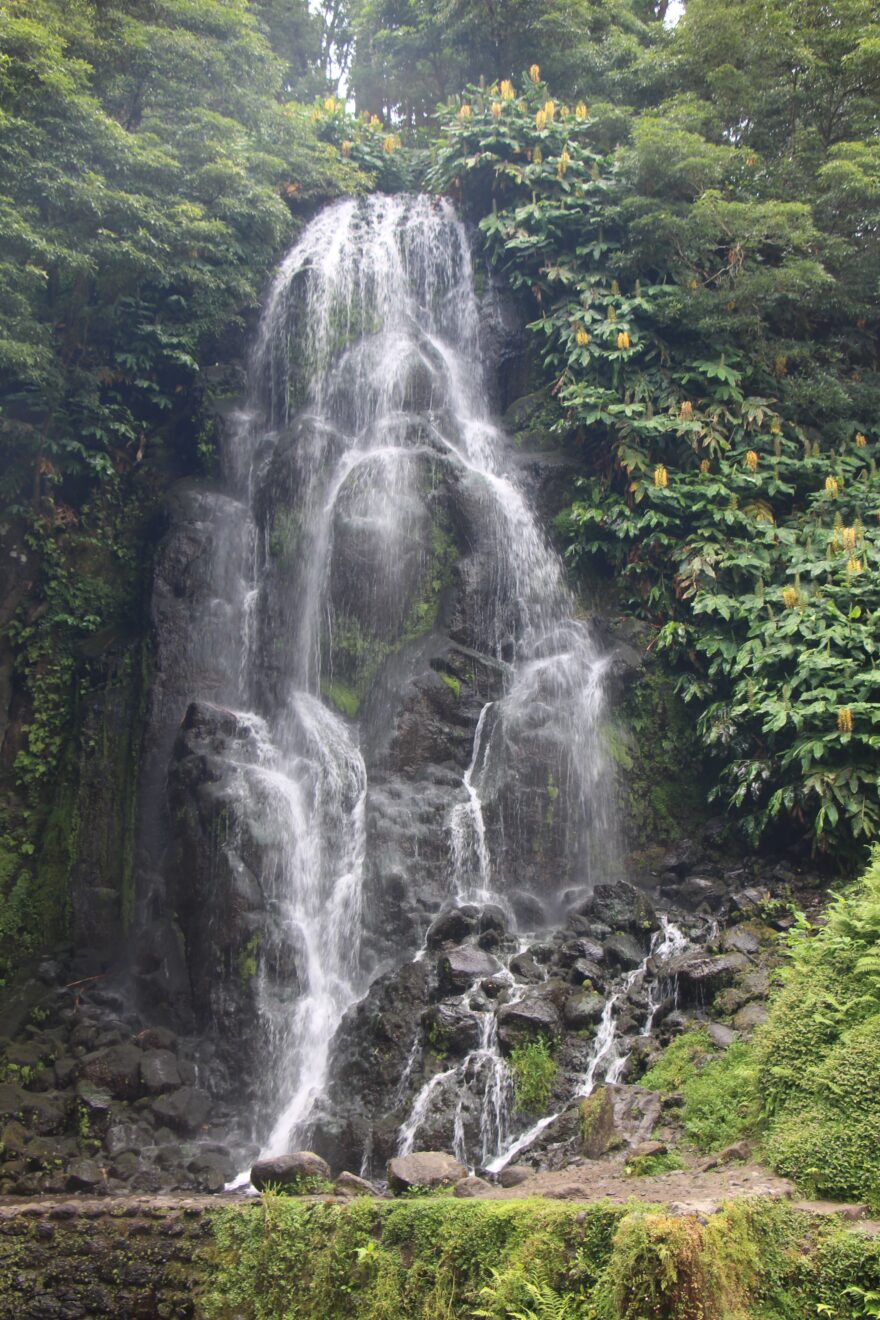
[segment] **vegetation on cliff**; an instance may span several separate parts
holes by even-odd
[[[12,713],[3,719],[6,793],[0,807],[0,944],[16,958],[64,931],[66,870],[47,888],[46,873],[61,864],[38,853],[48,809],[74,770],[62,758],[91,692],[138,678],[142,663],[123,643],[142,634],[153,510],[172,479],[188,471],[211,469],[217,397],[241,391],[242,330],[274,260],[295,232],[299,217],[332,196],[369,187],[373,177],[318,134],[311,109],[288,101],[291,72],[265,39],[266,16],[243,0],[100,4],[10,0],[0,7],[0,313],[0,429],[4,458],[0,475],[4,552],[13,566],[9,631],[16,668]],[[60,822],[60,853],[75,853],[75,821]],[[132,681],[127,702],[136,710],[139,683]]]
[[[871,134],[880,81],[869,9],[849,5],[845,25],[817,16],[799,39],[818,97],[836,96],[840,112],[829,126],[821,100],[810,100],[762,61],[774,95],[752,81],[752,46],[739,44],[718,8],[707,2],[691,6],[675,40],[667,44],[666,101],[641,113],[612,101],[561,103],[535,66],[522,85],[469,86],[444,112],[431,176],[435,185],[455,189],[479,220],[489,258],[521,293],[556,413],[555,432],[582,452],[587,472],[562,524],[573,565],[615,575],[627,607],[656,628],[655,647],[675,670],[716,768],[715,799],[740,815],[753,842],[767,834],[855,852],[880,829],[877,642],[878,434],[876,199],[880,165]],[[750,12],[758,38],[767,43],[792,17],[784,4]],[[707,44],[706,27],[717,19],[727,39]],[[695,62],[698,49],[717,65],[713,79]]]

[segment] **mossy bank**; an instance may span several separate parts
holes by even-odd
[[[348,1204],[265,1195],[260,1202],[154,1198],[29,1203],[0,1206],[0,1316],[200,1317],[206,1320],[358,1317],[367,1320],[434,1320],[438,1317],[561,1317],[565,1320],[787,1320],[820,1313],[846,1319],[866,1314],[861,1294],[880,1285],[880,1246],[870,1233],[848,1228],[828,1218],[807,1216],[779,1203],[740,1200],[704,1220],[651,1207],[518,1202],[488,1203],[440,1197],[406,1199],[392,1204],[363,1197]]]

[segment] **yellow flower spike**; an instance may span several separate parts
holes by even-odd
[[[655,488],[662,489],[668,487],[668,471],[661,463],[655,467],[653,479]]]
[[[537,63],[533,63],[529,69],[529,77],[532,82],[536,84],[540,81],[540,67]]]
[[[560,178],[564,176],[570,163],[570,154],[564,149],[560,156],[557,168],[557,173]]]
[[[369,122],[371,126],[376,127],[381,126],[381,120],[377,115],[373,114],[370,118]]]
[[[491,108],[491,115],[496,120],[500,120],[502,113],[502,105],[500,101],[493,101]]]
[[[617,347],[621,350],[628,350],[631,346],[631,341],[629,333],[624,330],[617,335]]]
[[[779,354],[775,359],[774,364],[774,371],[776,376],[781,378],[788,374],[787,356]]]
[[[837,498],[839,491],[839,483],[836,477],[830,475],[825,479],[824,488],[830,498]]]
[[[554,100],[548,99],[545,103],[543,108],[548,122],[552,122],[555,120],[556,112],[556,106]]]
[[[697,290],[699,286],[698,281],[693,277],[688,283],[688,288],[693,291]]]
[[[868,444],[867,437],[863,433],[857,432],[854,439],[855,445],[858,447],[864,447]]]
[[[855,557],[853,557],[848,560],[846,568],[847,573],[853,576],[861,573],[863,569],[862,559]]]
[[[472,116],[472,107],[468,104],[463,104],[460,109],[458,115],[459,119],[463,121],[470,119]]]
[[[680,418],[683,420],[691,420],[693,416],[693,407],[692,402],[685,400],[687,401],[682,402],[680,409]]]
[[[502,100],[508,101],[515,99],[515,93],[513,85],[510,80],[504,79],[500,85],[500,93]]]
[[[842,733],[851,733],[853,730],[853,717],[851,708],[847,707],[841,707],[837,713],[837,724],[838,730]]]
[[[751,168],[755,167],[758,162],[758,156],[754,153],[749,153],[746,158],[746,164]]]
[[[710,461],[707,459],[703,459],[700,464],[700,469],[701,473],[706,474],[710,473]]]
[[[340,147],[341,153],[344,158],[350,158],[353,144],[350,140],[343,140]]]
[[[575,115],[578,120],[582,121],[586,119],[589,112],[586,103],[580,101],[575,108]]]
[[[387,135],[383,141],[383,152],[390,155],[399,147],[399,141],[396,135]]]
[[[856,550],[857,540],[857,531],[855,527],[844,527],[842,530],[842,541],[843,549],[849,552]]]
[[[328,96],[324,101],[324,109],[330,113],[334,113],[337,108],[337,103],[336,98],[332,96]]]
[[[756,451],[750,450],[746,452],[745,460],[747,466],[752,473],[756,472],[759,464],[759,457]]]
[[[542,152],[540,148],[535,148],[533,154],[532,159],[534,164],[539,164],[543,163],[543,157]]]
[[[614,278],[611,283],[610,290],[612,295],[617,296],[620,294],[620,288],[618,280]]]
[[[546,113],[543,109],[536,112],[535,119],[535,125],[538,130],[545,130],[547,123]]]
[[[796,607],[799,601],[799,592],[794,586],[787,586],[783,588],[781,593],[784,605],[788,609]]]
[[[564,120],[568,118],[570,114],[570,110],[568,105],[564,104],[561,108],[560,113],[560,117]]]
[[[322,118],[322,114],[320,109],[316,109],[311,113],[311,118],[312,122],[316,123],[320,122]]]
[[[607,318],[609,322],[614,323],[616,322],[616,309],[612,306],[607,307]]]
[[[578,328],[576,335],[576,341],[579,347],[586,347],[590,342],[590,336],[586,329],[582,326]]]
[[[772,435],[781,435],[781,424],[778,417],[774,417],[771,422],[770,431]]]

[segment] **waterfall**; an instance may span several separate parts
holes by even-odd
[[[215,504],[212,552],[217,563],[235,553],[234,589],[226,591],[215,567],[212,590],[220,612],[209,645],[222,658],[223,686],[195,685],[189,697],[202,703],[196,731],[224,762],[222,831],[218,849],[235,881],[234,912],[246,887],[252,935],[204,955],[211,1012],[242,1015],[243,994],[221,980],[220,963],[250,968],[258,1076],[253,1080],[252,1132],[264,1155],[280,1153],[305,1137],[316,1105],[327,1090],[333,1034],[376,970],[414,953],[411,930],[394,939],[380,913],[388,875],[405,895],[424,894],[428,910],[443,901],[494,903],[523,928],[547,924],[563,890],[608,873],[613,846],[608,769],[601,753],[606,661],[566,584],[560,560],[541,530],[528,483],[520,478],[510,442],[493,420],[487,354],[493,299],[477,292],[466,228],[446,200],[407,194],[344,200],[319,213],[284,260],[269,291],[250,362],[248,402],[226,444],[226,504]],[[489,1012],[464,1080],[485,1103],[480,1144],[485,1159],[506,1143],[510,1084]],[[464,680],[469,699],[447,719],[438,759],[459,769],[420,777],[421,743],[406,744],[406,721],[419,692],[438,702],[438,669],[456,695]]]

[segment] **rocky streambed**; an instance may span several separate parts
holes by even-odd
[[[710,829],[704,837],[656,860],[637,886],[621,882],[570,895],[556,926],[528,939],[515,930],[509,914],[493,904],[440,909],[417,958],[380,976],[344,1019],[334,1042],[327,1098],[315,1114],[307,1143],[334,1171],[385,1181],[387,1162],[398,1154],[427,1149],[445,1151],[484,1176],[514,1163],[536,1173],[576,1167],[577,1161],[601,1158],[619,1162],[659,1130],[675,1136],[675,1111],[637,1083],[663,1046],[690,1025],[703,1022],[719,1049],[752,1031],[764,1015],[793,901],[806,906],[818,901],[815,878],[785,866],[732,860]],[[0,1195],[218,1191],[256,1157],[234,1055],[218,1034],[178,1035],[142,1008],[132,1008],[126,989],[91,954],[61,953],[44,961],[6,999],[0,1091]],[[553,1070],[538,1112],[518,1099],[511,1057],[536,1040],[545,1042]],[[590,1089],[596,1118],[585,1128],[582,1102]],[[676,944],[665,938],[671,922],[681,936]]]

